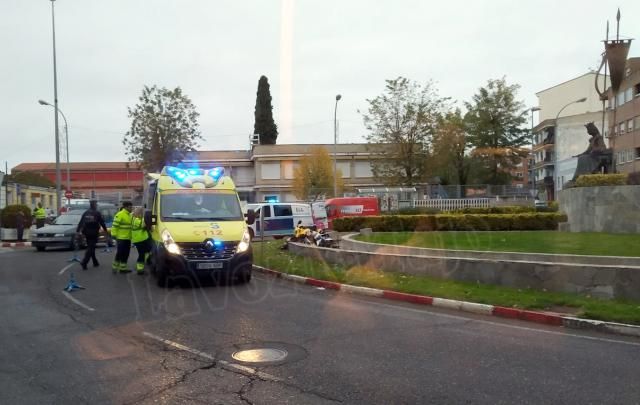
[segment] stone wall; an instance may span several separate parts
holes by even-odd
[[[320,248],[309,245],[290,243],[289,248],[292,253],[346,266],[366,266],[385,271],[395,272],[468,282],[519,288],[528,288],[551,291],[575,293],[587,293],[597,297],[628,299],[640,301],[640,267],[630,266],[593,265],[543,262],[451,257],[437,257],[369,252],[361,252],[352,250]]]
[[[559,195],[559,202],[560,210],[568,216],[568,230],[572,232],[596,232],[619,233],[640,233],[640,186],[636,185],[631,186],[615,186],[581,187],[572,188],[561,191]]]

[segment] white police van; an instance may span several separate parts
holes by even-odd
[[[262,227],[264,227],[264,236],[282,237],[293,235],[299,220],[303,226],[310,227],[314,225],[314,221],[310,204],[300,203],[289,203],[266,202],[262,203],[247,204],[247,209],[255,210],[255,222],[249,227],[250,237],[260,236]]]

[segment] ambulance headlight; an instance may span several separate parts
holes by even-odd
[[[248,230],[245,230],[243,234],[242,238],[237,248],[237,253],[242,253],[248,250],[250,245],[250,234]]]
[[[161,234],[163,242],[165,248],[169,253],[177,255],[181,254],[180,248],[178,246],[173,239],[169,231],[165,229]]]

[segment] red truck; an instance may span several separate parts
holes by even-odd
[[[333,229],[332,223],[335,218],[355,216],[374,216],[380,214],[378,203],[378,199],[375,197],[340,197],[326,200],[325,204],[329,229]]]

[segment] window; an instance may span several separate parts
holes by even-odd
[[[374,177],[372,172],[370,163],[367,161],[357,161],[359,162],[355,162],[355,166],[354,169],[355,173],[355,177],[362,178]]]
[[[282,164],[283,169],[284,179],[293,179],[294,177],[294,162],[290,161],[283,161]]]
[[[268,205],[267,205],[255,210],[256,219],[257,218],[259,218],[261,210],[263,210],[264,214],[264,218],[267,218],[271,216],[271,207]]]
[[[262,163],[261,168],[261,178],[264,179],[280,179],[280,162],[276,162],[278,163]]]
[[[521,172],[517,172],[516,175],[517,178],[523,178],[523,173]]]
[[[632,100],[633,98],[633,88],[631,87],[625,91],[625,102],[628,102]]]
[[[634,84],[634,89],[635,97],[640,97],[640,83],[639,83],[635,85]]]
[[[624,104],[625,100],[624,101],[625,94],[624,92],[620,92],[617,94],[616,101],[617,106],[620,106]]]
[[[640,159],[640,147],[636,147],[638,148],[635,148],[635,159]]]
[[[618,131],[617,131],[619,135],[620,135],[624,134],[625,130],[625,124],[624,122],[620,122],[618,126]]]
[[[342,178],[350,178],[351,176],[351,166],[350,162],[337,162],[337,169],[341,171],[342,174]]]
[[[287,216],[293,216],[292,212],[291,205],[274,205],[274,216],[278,217]]]
[[[634,129],[634,123],[633,119],[629,119],[627,122],[627,132],[632,132]]]

